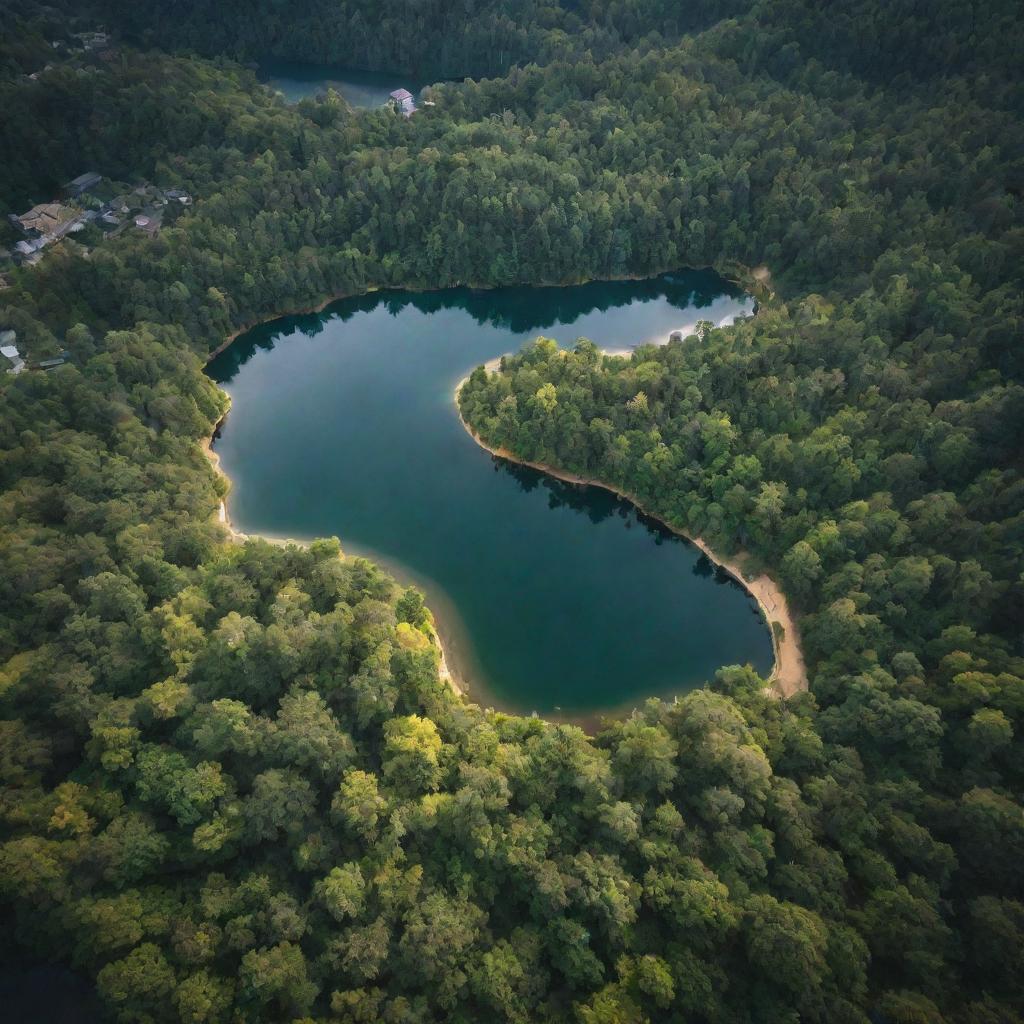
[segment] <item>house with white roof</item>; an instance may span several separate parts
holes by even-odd
[[[400,88],[390,93],[390,97],[396,109],[404,115],[402,116],[409,117],[416,109],[415,102],[412,94],[404,88]]]

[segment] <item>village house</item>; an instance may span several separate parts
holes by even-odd
[[[14,249],[15,255],[23,258],[39,251],[45,246],[46,242],[45,238],[32,238],[16,242]]]
[[[113,198],[101,207],[101,213],[105,213],[110,212],[116,215],[127,214],[131,208],[138,209],[142,205],[131,198],[131,196],[124,195]]]
[[[34,264],[42,258],[42,248],[62,238],[71,231],[80,230],[83,225],[82,211],[56,202],[37,205],[23,215],[9,215],[9,220],[25,234],[26,238],[15,244],[13,256],[21,263]]]
[[[109,34],[103,31],[87,31],[73,34],[80,42],[82,49],[88,52],[104,48],[108,46],[110,42],[110,38]]]
[[[162,216],[162,211],[157,210],[148,209],[134,217],[133,222],[138,229],[153,237],[159,230],[161,226]]]
[[[79,215],[80,211],[54,202],[35,206],[22,216],[11,215],[10,220],[27,235],[36,234],[50,239],[60,237],[64,234]]]
[[[23,265],[34,265],[42,259],[42,251],[49,241],[45,238],[30,238],[16,243],[13,252],[13,256],[16,262]]]
[[[47,370],[55,368],[62,365],[70,359],[70,352],[65,350],[61,352],[59,356],[42,360],[35,364],[38,369]]]
[[[96,172],[87,172],[74,179],[64,186],[64,193],[69,197],[74,198],[90,191],[103,180],[102,175]]]
[[[10,364],[7,370],[8,374],[17,375],[25,369],[25,363],[16,345],[16,332],[12,330],[0,331],[0,353]]]
[[[406,117],[410,117],[416,110],[414,98],[410,92],[404,88],[400,88],[390,93],[391,99],[396,110],[400,112]]]
[[[0,355],[4,356],[10,364],[6,372],[12,375],[19,375],[25,368],[25,362],[20,356],[16,346],[0,346]]]

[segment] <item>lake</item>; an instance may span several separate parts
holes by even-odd
[[[710,271],[688,271],[639,282],[594,283],[575,287],[383,293],[336,302],[320,314],[285,317],[246,333],[208,365],[208,373],[232,395],[232,410],[214,446],[234,486],[228,500],[229,516],[240,531],[305,539],[336,534],[349,553],[367,554],[424,590],[437,617],[453,671],[482,704],[557,718],[582,718],[635,705],[647,696],[679,694],[700,685],[724,664],[752,663],[763,674],[773,665],[770,633],[752,598],[694,548],[603,489],[573,486],[489,455],[468,436],[457,416],[452,390],[474,367],[544,334],[567,346],[584,335],[608,350],[667,340],[669,333],[706,318],[720,325],[751,311],[754,301]]]
[[[343,96],[352,107],[364,109],[381,107],[388,101],[391,91],[406,87],[415,97],[429,83],[398,72],[363,71],[336,65],[305,64],[292,61],[269,59],[260,63],[258,73],[260,80],[283,95],[286,102],[292,104],[308,97],[314,97],[333,89]]]

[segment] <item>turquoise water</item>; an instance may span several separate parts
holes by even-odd
[[[471,369],[544,333],[567,345],[585,335],[606,349],[659,340],[704,318],[720,323],[751,310],[752,300],[703,270],[638,282],[598,283],[575,287],[380,294],[336,303],[320,314],[286,317],[246,333],[209,365],[208,372],[232,395],[232,410],[215,445],[233,485],[228,512],[239,530],[300,538],[337,535],[347,551],[371,555],[424,588],[435,611],[455,670],[479,701],[522,712],[575,718],[630,706],[648,696],[680,693],[702,684],[722,665],[749,662],[765,673],[772,663],[770,634],[752,599],[694,548],[602,489],[572,486],[488,455],[464,432],[454,407],[453,388]]]
[[[259,78],[269,86],[282,94],[287,103],[296,103],[305,98],[322,94],[332,89],[339,93],[355,108],[373,108],[382,106],[388,101],[391,91],[406,87],[415,97],[427,83],[398,72],[371,72],[331,65],[305,64],[292,61],[268,60],[260,63]]]

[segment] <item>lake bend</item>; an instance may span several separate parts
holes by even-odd
[[[232,397],[232,409],[213,446],[233,486],[227,502],[232,523],[241,532],[302,539],[336,535],[347,553],[366,555],[424,591],[437,619],[452,672],[473,699],[490,706],[557,719],[582,719],[631,707],[649,696],[672,696],[700,686],[722,665],[749,663],[766,676],[774,663],[771,636],[754,598],[695,547],[603,488],[577,486],[492,456],[479,447],[460,422],[453,395],[456,383],[475,368],[544,334],[569,347],[581,336],[610,351],[666,341],[673,330],[687,333],[699,319],[724,324],[752,311],[753,299],[710,271],[684,271],[649,280],[563,287],[380,293],[336,302],[319,313],[283,317],[248,331],[210,362],[206,370]]]

